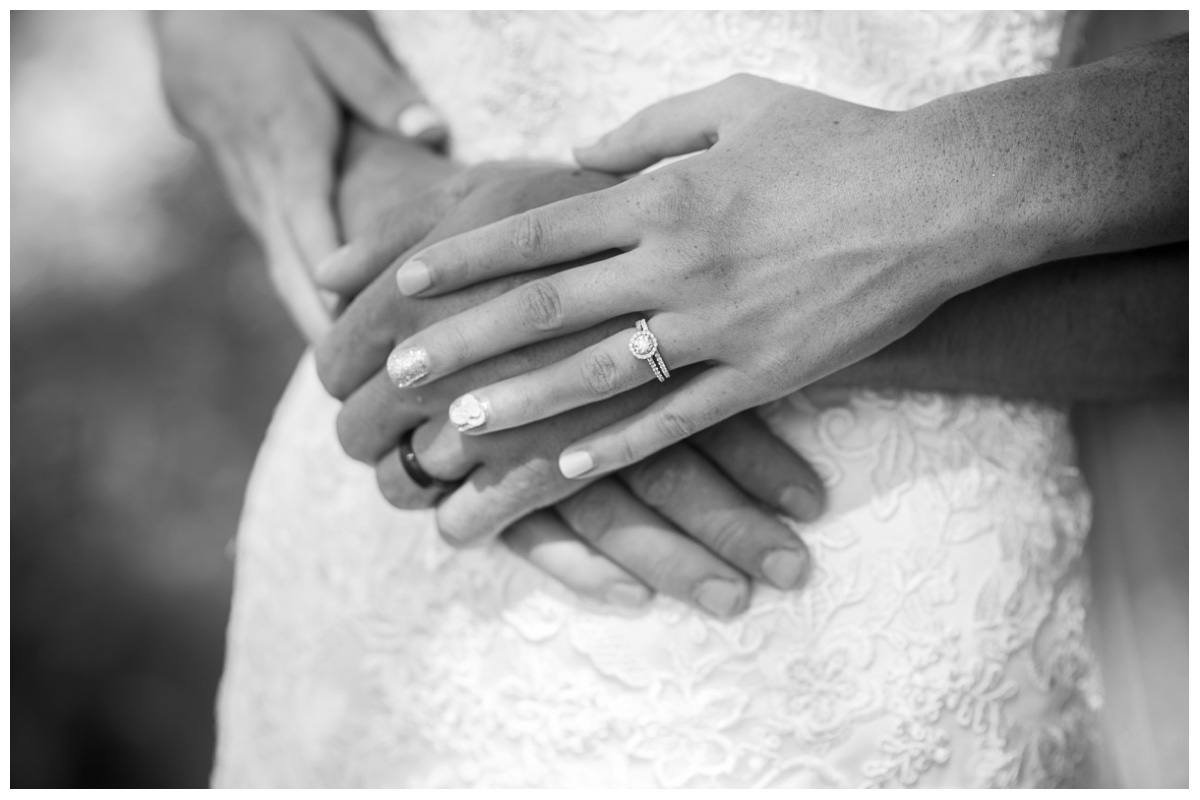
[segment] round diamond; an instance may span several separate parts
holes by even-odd
[[[635,334],[631,340],[630,345],[631,352],[637,357],[643,359],[649,358],[654,352],[656,348],[656,341],[652,334],[643,331]]]

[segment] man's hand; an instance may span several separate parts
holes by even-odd
[[[364,237],[351,236],[361,274],[386,269],[353,303],[318,349],[318,367],[328,389],[348,400],[339,419],[339,434],[350,455],[376,465],[382,490],[392,503],[406,508],[432,505],[437,494],[413,485],[401,467],[394,445],[401,432],[417,427],[414,446],[425,470],[442,479],[470,478],[439,505],[439,523],[447,538],[457,543],[482,540],[501,531],[511,547],[580,593],[630,603],[646,597],[643,583],[723,616],[741,611],[750,595],[746,573],[788,589],[800,584],[807,558],[800,541],[759,503],[786,510],[798,519],[810,519],[820,513],[821,485],[810,467],[751,416],[735,420],[694,443],[678,447],[616,478],[593,484],[551,510],[529,513],[574,493],[579,484],[561,479],[550,457],[563,436],[604,422],[594,414],[548,421],[542,426],[486,443],[462,438],[446,421],[447,387],[423,392],[397,390],[380,367],[398,336],[500,291],[504,287],[485,287],[435,301],[396,301],[387,261],[371,260],[380,243],[412,242],[411,230],[424,226],[422,215],[442,201],[405,203],[386,216],[367,218],[358,193],[344,194],[348,229],[362,228]],[[480,166],[459,175],[437,196],[457,198],[452,212],[430,233],[430,241],[551,200],[612,185],[614,178],[552,165],[504,165]],[[478,367],[499,374],[529,370],[553,354],[530,351]],[[378,175],[382,165],[368,150],[361,158],[374,162],[371,170],[351,170],[348,188],[363,174]]]
[[[441,140],[447,133],[401,68],[389,60],[380,42],[369,33],[369,23],[328,12],[160,12],[153,17],[166,98],[179,124],[211,153],[241,216],[255,232],[265,250],[273,283],[297,325],[311,342],[327,328],[333,298],[321,299],[311,281],[312,268],[338,246],[340,238],[332,206],[337,151],[342,137],[343,105],[380,130],[427,140]],[[405,120],[422,123],[403,131]]]

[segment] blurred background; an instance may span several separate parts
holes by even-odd
[[[207,786],[214,740],[214,696],[220,673],[232,578],[231,544],[250,467],[272,410],[303,347],[267,283],[259,251],[236,219],[213,173],[193,146],[175,132],[160,99],[149,31],[138,13],[18,12],[11,15],[11,753],[12,787]],[[1187,408],[1177,402],[1082,409],[1078,419],[1083,462],[1097,494],[1094,561],[1159,576],[1143,596],[1127,597],[1098,585],[1095,614],[1143,633],[1144,642],[1103,654],[1108,675],[1122,678],[1143,666],[1124,657],[1161,635],[1176,644],[1162,664],[1128,684],[1151,687],[1149,694],[1108,694],[1115,781],[1136,785],[1187,785],[1187,607]],[[1187,27],[1187,12],[1154,16],[1138,13],[1093,15],[1083,30],[1089,60]],[[1157,741],[1158,763],[1121,763],[1122,741]],[[1135,477],[1150,471],[1170,477],[1151,486]],[[1169,609],[1181,628],[1153,625]],[[1153,537],[1144,522],[1159,519]]]
[[[257,247],[247,236],[196,148],[176,133],[160,100],[152,42],[140,13],[24,12],[11,15],[11,763],[11,786],[205,786],[212,762],[214,694],[220,672],[233,569],[228,546],[234,534],[247,476],[271,412],[303,347],[270,289]]]

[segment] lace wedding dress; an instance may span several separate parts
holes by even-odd
[[[1087,588],[1082,552],[1090,521],[1090,498],[1079,476],[1065,414],[1056,408],[989,398],[855,392],[798,393],[761,410],[775,432],[812,460],[829,488],[829,512],[800,531],[815,559],[809,586],[787,594],[759,585],[749,612],[733,622],[718,622],[665,597],[636,613],[583,602],[499,546],[456,552],[441,543],[428,512],[398,512],[379,497],[372,471],[342,456],[333,433],[337,403],[325,396],[306,357],[279,407],[252,477],[237,546],[236,586],[219,710],[217,786],[600,787],[1051,786],[1084,782],[1101,694],[1085,631]],[[570,143],[602,133],[654,101],[745,70],[894,110],[998,80],[1045,70],[1056,53],[1063,17],[1058,13],[442,13],[382,14],[383,31],[449,122],[463,158],[568,157]]]

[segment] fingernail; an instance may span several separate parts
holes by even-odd
[[[390,377],[397,386],[403,388],[410,386],[426,376],[429,371],[429,361],[427,351],[422,348],[401,349],[397,347],[389,356],[387,362],[387,371]]]
[[[779,549],[771,552],[762,560],[761,567],[763,573],[770,582],[779,589],[788,590],[798,586],[804,574],[806,559],[799,551],[784,549]]]
[[[640,585],[627,582],[619,582],[612,585],[606,592],[606,600],[610,603],[631,608],[637,608],[643,606],[650,598],[650,593],[646,588]]]
[[[586,451],[577,451],[561,454],[559,461],[559,467],[562,474],[567,478],[577,478],[589,472],[594,466],[593,457]]]
[[[320,286],[329,283],[331,278],[339,272],[351,253],[351,244],[345,244],[332,252],[316,264],[313,270],[314,279]]]
[[[430,270],[424,262],[415,259],[407,262],[400,267],[396,274],[396,281],[400,292],[406,296],[412,296],[422,291],[430,286],[432,282]]]
[[[407,137],[425,139],[435,135],[443,136],[447,126],[442,118],[432,107],[425,103],[417,103],[402,110],[397,117],[396,126],[400,133]]]
[[[800,485],[795,485],[787,488],[781,493],[780,504],[793,518],[799,521],[810,521],[820,516],[823,504],[820,495],[808,486]]]
[[[743,594],[741,588],[733,581],[727,579],[713,578],[702,582],[696,590],[693,596],[696,602],[709,612],[717,616],[724,617],[732,616],[738,611],[742,601]]]
[[[485,425],[487,421],[490,405],[487,400],[481,400],[471,394],[466,394],[456,399],[449,407],[449,419],[456,427],[459,432],[464,432],[479,428]]]

